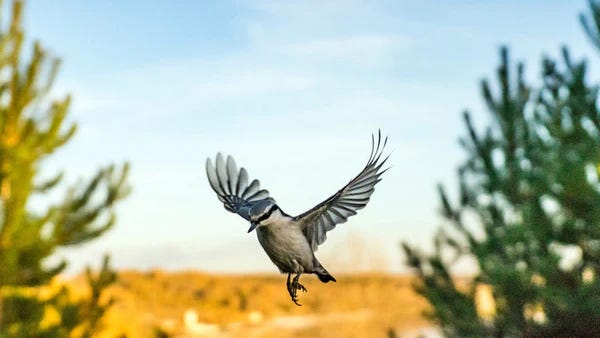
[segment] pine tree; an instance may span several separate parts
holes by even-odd
[[[562,60],[558,62],[547,57],[543,59],[541,84],[536,90],[524,80],[524,64],[511,65],[507,48],[502,48],[496,89],[487,81],[482,81],[481,90],[489,115],[489,126],[483,131],[477,130],[468,111],[464,115],[467,134],[460,142],[467,155],[467,161],[458,169],[459,186],[456,201],[452,202],[444,187],[439,187],[443,218],[449,223],[434,236],[434,253],[425,253],[407,243],[402,244],[409,264],[417,273],[419,279],[414,288],[432,304],[428,315],[448,337],[600,337],[600,174],[600,113],[597,106],[598,86],[589,84],[586,79],[587,70],[586,63],[573,61],[567,49],[562,48]],[[464,257],[472,258],[478,268],[474,278],[465,284],[453,274],[453,263]],[[591,1],[592,22],[582,16],[586,30],[595,44],[600,47],[600,4]],[[489,304],[481,304],[488,289]]]
[[[113,206],[129,192],[126,182],[128,166],[117,169],[112,165],[102,169],[88,182],[65,187],[66,194],[56,202],[47,197],[46,209],[31,207],[30,198],[44,196],[61,185],[62,172],[44,181],[41,169],[42,162],[72,138],[77,126],[66,121],[70,98],[52,99],[47,97],[59,68],[59,60],[49,56],[39,43],[34,42],[30,58],[23,57],[24,33],[21,24],[23,1],[13,0],[11,21],[0,32],[0,337],[66,337],[70,335],[88,337],[94,332],[104,311],[111,303],[102,296],[102,291],[116,279],[106,256],[101,269],[96,275],[89,270],[86,274],[90,292],[90,298],[75,299],[65,287],[53,288],[49,286],[55,277],[66,268],[66,260],[52,266],[45,260],[54,255],[58,248],[75,247],[94,239],[106,232],[114,224]]]

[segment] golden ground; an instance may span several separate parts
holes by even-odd
[[[129,337],[154,337],[159,330],[175,337],[389,337],[391,328],[402,338],[402,332],[432,326],[420,316],[427,303],[412,291],[412,277],[383,274],[337,275],[337,283],[322,284],[312,275],[303,276],[300,281],[308,288],[308,293],[300,293],[301,308],[291,302],[285,286],[285,275],[223,275],[194,272],[166,272],[158,271],[146,272],[122,271],[116,284],[109,292],[118,300],[107,314],[105,322],[106,337],[124,333]]]

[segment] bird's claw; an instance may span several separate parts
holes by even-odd
[[[302,304],[298,303],[298,300],[296,296],[292,296],[291,300],[298,306],[302,306]]]
[[[298,282],[299,276],[298,274],[291,282],[290,279],[290,275],[288,275],[288,281],[287,285],[289,294],[290,294],[291,300],[298,306],[302,306],[302,304],[298,303],[298,300],[297,291],[300,290],[304,292],[307,292],[307,290],[303,285]]]
[[[299,289],[297,285],[293,284],[292,284],[290,292],[291,300],[298,306],[302,306],[302,304],[298,303],[298,301],[297,290]]]

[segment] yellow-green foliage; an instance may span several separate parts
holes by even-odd
[[[29,201],[35,195],[38,200],[60,184],[63,174],[58,172],[49,178],[39,172],[41,162],[71,139],[77,129],[75,124],[66,122],[70,97],[51,99],[47,96],[59,68],[60,60],[50,57],[38,42],[34,42],[30,57],[23,57],[23,45],[26,40],[21,24],[23,1],[15,0],[12,4],[12,16],[8,25],[0,28],[0,336],[31,337],[63,337],[73,334],[85,337],[93,331],[107,304],[100,304],[100,293],[113,279],[106,259],[98,278],[89,274],[91,298],[83,301],[73,301],[66,288],[53,289],[46,286],[67,266],[65,260],[51,267],[43,263],[57,248],[85,243],[101,235],[114,224],[113,205],[126,195],[128,190],[125,182],[128,170],[127,164],[119,171],[112,166],[102,169],[88,182],[67,187],[65,196],[57,201],[46,200],[44,210],[30,208]]]

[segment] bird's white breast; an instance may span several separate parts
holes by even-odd
[[[307,239],[298,225],[292,218],[277,211],[275,211],[264,224],[259,227],[260,229],[257,233],[259,241],[270,258],[279,268],[283,272],[301,272],[308,271],[312,268],[313,254]]]

